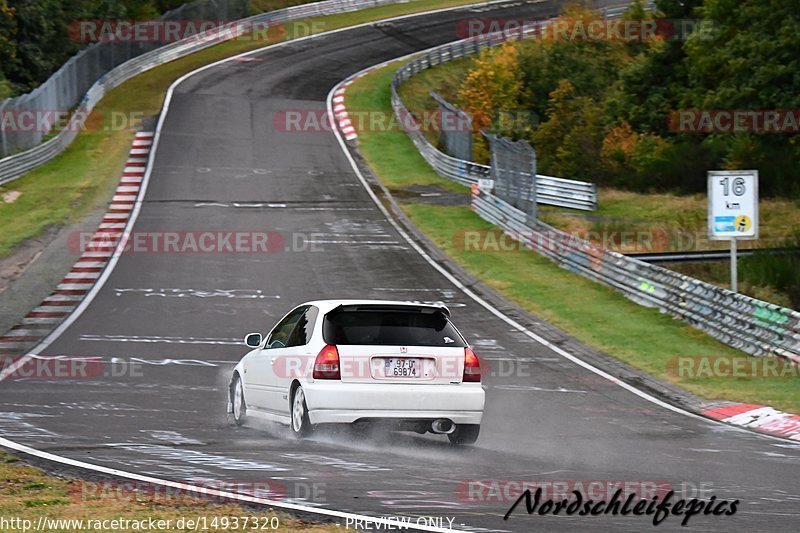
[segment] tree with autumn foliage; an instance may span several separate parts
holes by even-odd
[[[522,75],[519,62],[519,49],[512,42],[493,49],[488,49],[472,60],[473,64],[469,70],[458,92],[458,105],[472,116],[473,126],[476,133],[473,145],[476,160],[488,161],[488,145],[479,131],[485,130],[506,135],[514,134],[512,131],[499,130],[494,127],[502,113],[516,113],[519,109],[519,98],[523,88]]]
[[[473,60],[473,65],[461,86],[458,96],[460,105],[472,115],[474,124],[479,128],[484,129],[490,126],[494,117],[501,111],[512,111],[518,109],[518,98],[523,87],[519,61],[519,49],[512,43],[508,43],[497,48],[486,50]]]

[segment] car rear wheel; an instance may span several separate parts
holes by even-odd
[[[480,433],[480,425],[457,425],[454,431],[448,435],[450,442],[455,445],[466,445],[475,443]]]
[[[312,428],[308,414],[307,406],[303,389],[298,385],[294,392],[292,399],[291,424],[292,433],[296,436],[301,438],[306,436],[311,433]]]
[[[236,424],[240,426],[245,423],[247,416],[246,412],[247,410],[243,390],[243,384],[238,374],[236,374],[234,378],[234,382],[232,386],[232,391],[231,396],[233,417]]]

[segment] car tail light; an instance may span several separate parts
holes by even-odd
[[[314,365],[313,374],[313,379],[341,379],[338,349],[333,345],[326,345],[319,353],[316,358]]]
[[[481,382],[481,377],[480,365],[477,355],[469,348],[465,348],[465,364],[462,382]]]

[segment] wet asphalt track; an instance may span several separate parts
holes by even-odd
[[[638,532],[651,526],[647,517],[545,517],[517,514],[507,523],[501,519],[510,502],[468,502],[459,497],[460,483],[467,480],[654,480],[679,488],[705,487],[707,496],[743,501],[735,517],[693,517],[692,529],[720,531],[788,531],[800,521],[800,448],[662,409],[571,363],[508,326],[460,292],[410,248],[376,208],[357,179],[331,133],[282,133],[273,127],[273,113],[288,109],[324,110],[327,92],[347,75],[380,61],[455,39],[455,22],[477,13],[463,10],[344,32],[266,51],[248,62],[232,62],[194,76],[177,88],[162,134],[146,200],[135,227],[136,231],[277,231],[292,248],[292,235],[300,235],[298,250],[269,254],[128,254],[123,257],[90,307],[44,354],[146,360],[137,375],[72,381],[16,380],[0,384],[0,435],[31,446],[93,463],[176,480],[226,480],[248,489],[253,482],[271,482],[277,497],[326,508],[376,515],[456,517],[454,528],[516,531],[599,528]],[[451,306],[455,322],[498,375],[515,368],[515,375],[486,377],[487,405],[482,434],[475,448],[452,449],[443,438],[402,433],[362,437],[326,432],[307,442],[295,442],[278,427],[235,428],[225,417],[225,387],[233,364],[246,350],[238,340],[249,331],[266,331],[287,309],[304,300],[347,297],[441,300]],[[553,15],[552,2],[493,9],[492,17]],[[659,529],[678,529],[679,518],[671,517]],[[537,322],[522,318],[536,332]]]

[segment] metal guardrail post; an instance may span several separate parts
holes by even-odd
[[[0,157],[4,157],[11,154],[7,144],[6,137],[5,128],[0,126]],[[0,124],[5,123],[4,116],[5,110],[7,106],[11,99],[4,99],[0,104]]]

